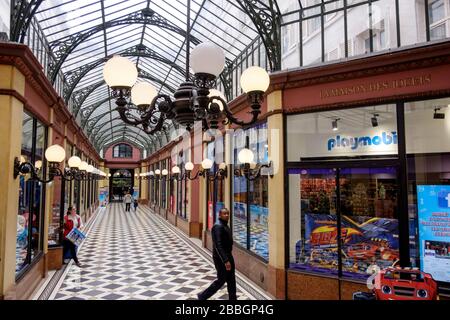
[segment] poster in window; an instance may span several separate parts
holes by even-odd
[[[421,270],[432,275],[435,280],[446,282],[450,282],[450,185],[417,185],[418,212],[418,226],[419,240],[420,260]]]
[[[383,267],[391,266],[393,262],[397,260],[399,256],[398,227],[398,220],[392,219],[373,217],[358,217],[356,221],[346,216],[342,216],[341,222],[342,254],[343,271],[353,273],[365,273],[368,267],[373,264]],[[337,216],[326,214],[305,214],[305,242],[304,247],[300,240],[296,246],[296,253],[297,257],[305,253],[309,255],[308,260],[309,265],[313,268],[337,268],[338,254],[338,239]]]

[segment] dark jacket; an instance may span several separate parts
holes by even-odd
[[[233,240],[232,236],[231,231],[226,222],[225,222],[220,219],[218,219],[217,223],[213,226],[212,230],[213,252],[213,257],[219,258],[224,264],[232,259],[232,252]]]

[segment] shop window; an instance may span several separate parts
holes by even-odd
[[[450,282],[450,203],[447,199],[450,199],[450,140],[441,138],[450,135],[450,98],[430,100],[405,103],[405,122],[408,177],[408,203],[410,223],[410,253],[412,265],[419,267],[424,271],[431,274],[435,280],[448,286]]]
[[[267,176],[262,176],[251,182],[244,177],[233,176],[233,199],[232,228],[234,240],[240,245],[267,260],[269,259],[268,250],[268,194],[267,189],[268,183]],[[267,124],[262,124],[244,131],[239,129],[234,136],[234,164],[239,166],[238,156],[239,151],[247,145],[254,152],[256,163],[268,163],[268,157]]]
[[[162,171],[165,169],[167,169],[167,160],[164,160],[160,162],[161,177],[162,177],[161,184],[161,200],[160,207],[166,209],[167,209],[167,185],[168,187],[167,179],[167,175],[166,177],[162,176]]]
[[[290,199],[290,267],[303,270],[364,279],[368,277],[367,269],[375,264],[381,268],[390,266],[399,259],[398,218],[398,194],[397,169],[393,167],[380,167],[371,168],[295,169],[289,169]]]
[[[287,144],[289,165],[289,213],[290,237],[289,256],[291,268],[364,280],[368,276],[367,270],[372,266],[387,267],[399,260],[398,208],[399,172],[396,105],[382,105],[374,107],[370,107],[288,116],[287,121]],[[382,157],[383,162],[378,161]]]
[[[42,239],[42,222],[44,209],[45,189],[45,185],[36,181],[30,181],[30,175],[19,175],[19,208],[17,222],[16,257],[16,276],[40,254],[43,246]],[[40,168],[38,175],[42,178],[46,175],[45,166],[44,151],[46,147],[46,136],[47,132],[46,128],[34,118],[23,112],[22,146],[21,153],[24,160],[33,163],[35,167]]]
[[[124,144],[119,144],[113,147],[113,157],[116,158],[131,158],[132,156],[132,148],[130,145]]]

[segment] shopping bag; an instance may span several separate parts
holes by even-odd
[[[79,246],[86,237],[84,233],[82,233],[78,228],[74,228],[67,234],[66,238],[70,241],[77,246]]]

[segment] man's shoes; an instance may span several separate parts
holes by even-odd
[[[76,266],[80,268],[82,267],[82,264],[78,262],[77,264],[76,262]]]

